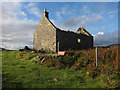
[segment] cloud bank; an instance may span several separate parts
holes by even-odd
[[[3,15],[2,20],[2,46],[3,48],[12,49],[17,49],[22,48],[26,45],[30,46],[31,47],[32,47],[33,37],[33,33],[35,29],[37,26],[38,22],[32,21],[34,20],[29,20],[25,17],[27,17],[27,14],[21,10],[22,5],[19,3],[3,3],[2,6],[3,4],[2,9],[2,17]],[[30,12],[31,14],[31,11]]]

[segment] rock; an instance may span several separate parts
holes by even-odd
[[[29,50],[28,46],[26,46],[25,45],[24,50]]]
[[[56,82],[59,81],[57,78],[54,79]]]
[[[20,52],[21,50],[21,52],[25,50],[21,49],[19,49]]]
[[[40,57],[38,56],[33,60],[35,61],[39,61],[40,59]]]
[[[0,48],[0,52],[1,51],[7,50],[4,48]]]

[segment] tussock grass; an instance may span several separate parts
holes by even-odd
[[[99,66],[97,67],[96,67],[94,62],[95,54],[95,49],[86,50],[78,51],[72,51],[65,56],[56,58],[48,57],[46,61],[42,65],[38,63],[36,63],[36,64],[32,62],[36,57],[37,56],[41,56],[45,55],[47,56],[47,54],[37,53],[28,52],[24,51],[23,52],[17,51],[3,51],[2,54],[2,84],[3,88],[115,88],[118,84],[119,86],[120,80],[119,82],[120,76],[119,78],[120,73],[116,70],[118,70],[118,66],[116,69],[115,65],[117,66],[118,59],[116,51],[117,50],[114,46],[113,48],[101,48],[98,50],[102,50],[102,55],[101,55],[99,51],[98,56],[99,54],[98,60],[101,60],[98,62]],[[23,56],[23,58],[19,58],[22,56]],[[48,54],[49,57],[51,55],[49,54]]]

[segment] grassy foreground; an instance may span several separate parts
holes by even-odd
[[[114,64],[111,65],[111,63],[116,63],[115,60],[117,60],[116,58],[117,54],[114,53],[117,51],[111,52],[116,55],[110,56],[105,56],[102,58],[107,59],[105,58],[109,59],[109,58],[113,59],[106,62],[107,61],[102,61],[103,59],[98,58],[100,59],[102,63],[99,62],[99,66],[97,67],[94,66],[94,59],[95,57],[94,52],[95,50],[94,49],[90,49],[90,50],[77,51],[73,51],[68,54],[64,57],[53,58],[49,58],[45,61],[43,65],[42,65],[38,63],[35,64],[33,61],[36,56],[41,56],[44,54],[38,53],[27,52],[23,51],[24,52],[16,51],[3,51],[2,54],[2,87],[5,88],[114,88],[118,86],[120,82],[119,80],[120,78],[120,73],[116,70],[118,70],[118,68],[114,68]],[[108,51],[110,51],[110,47],[106,52],[106,53],[110,53]],[[24,56],[24,58],[20,58],[20,56]],[[107,67],[103,67],[103,65],[105,66]],[[114,48],[114,49],[118,50],[115,48]],[[89,61],[88,59],[89,57]]]

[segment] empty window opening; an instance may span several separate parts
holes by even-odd
[[[78,38],[78,43],[82,42],[80,41],[82,40]]]

